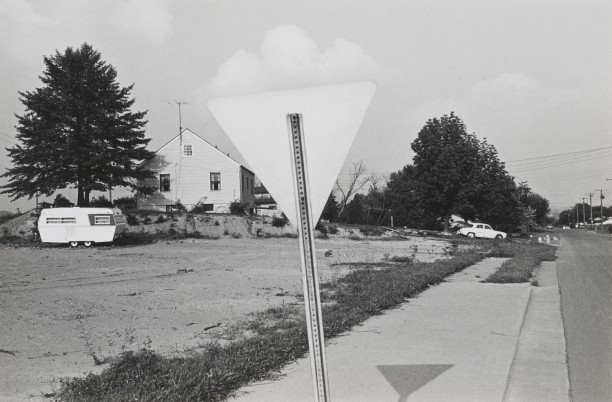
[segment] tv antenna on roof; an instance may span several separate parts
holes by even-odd
[[[184,105],[188,104],[187,102],[183,101],[173,101],[178,105],[179,119],[179,134],[183,133],[182,132],[182,113],[181,106]],[[172,103],[167,101],[168,104],[172,106]]]

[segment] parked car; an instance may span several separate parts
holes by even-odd
[[[466,227],[461,229],[456,233],[466,236],[470,238],[476,238],[474,237],[482,238],[486,238],[505,239],[508,235],[504,232],[494,230],[490,225],[483,223],[473,223],[470,227]]]

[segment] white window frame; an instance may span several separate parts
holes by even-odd
[[[220,191],[221,189],[221,173],[219,172],[210,172],[210,191]],[[217,175],[218,179],[218,181],[213,181],[213,175]],[[217,188],[213,188],[213,184],[215,183],[217,184]]]

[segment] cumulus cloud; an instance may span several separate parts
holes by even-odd
[[[346,82],[379,78],[381,72],[375,61],[359,46],[345,39],[337,39],[331,47],[322,50],[306,31],[294,25],[282,25],[266,32],[257,53],[247,51],[243,49],[237,51],[230,58],[220,65],[216,75],[206,86],[207,92],[214,96],[246,94],[262,91]]]

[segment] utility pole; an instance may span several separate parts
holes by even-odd
[[[589,201],[590,207],[590,221],[591,229],[593,228],[593,224],[592,203],[592,197],[593,193],[588,193],[589,197],[590,203]]]
[[[600,218],[602,221],[602,223],[604,218],[603,215],[603,199],[605,198],[603,194],[603,189],[595,190],[596,191],[600,191]]]
[[[586,197],[582,197],[583,214],[583,223],[586,227],[586,212],[585,201]]]

